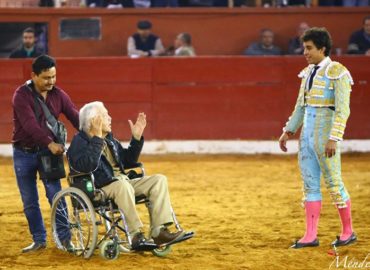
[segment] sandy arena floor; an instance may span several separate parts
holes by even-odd
[[[12,160],[8,158],[0,158],[0,224],[1,228],[0,247],[0,269],[71,269],[75,270],[84,269],[92,270],[115,269],[244,269],[349,269],[349,261],[362,262],[370,252],[370,154],[343,155],[343,174],[346,185],[352,197],[353,211],[353,224],[360,240],[355,245],[341,248],[339,252],[339,268],[334,258],[327,254],[330,243],[340,231],[340,222],[335,208],[330,204],[328,192],[324,189],[324,202],[319,228],[320,247],[300,250],[288,249],[289,245],[304,232],[304,210],[300,207],[301,185],[296,156],[272,156],[268,155],[250,156],[203,156],[193,155],[147,156],[143,158],[148,174],[162,173],[168,176],[173,206],[182,225],[189,230],[195,230],[197,235],[189,241],[173,246],[173,251],[165,258],[154,257],[151,253],[139,254],[121,254],[116,261],[107,261],[101,258],[98,251],[88,260],[66,254],[56,249],[49,232],[48,249],[38,253],[22,255],[19,250],[32,242],[29,233],[13,171]],[[44,219],[50,233],[50,210],[44,195],[44,188],[40,184],[39,188]],[[139,206],[144,222],[146,222],[145,208]],[[367,268],[361,269],[370,269],[370,254]],[[347,268],[343,267],[346,258]]]

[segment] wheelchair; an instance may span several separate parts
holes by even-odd
[[[53,238],[58,249],[87,259],[91,257],[96,249],[100,249],[100,255],[104,258],[110,260],[117,259],[120,253],[128,253],[138,251],[131,248],[132,238],[129,232],[124,213],[115,204],[113,200],[107,198],[103,190],[95,188],[93,174],[70,173],[68,177],[69,187],[59,192],[55,197],[53,201],[51,215],[51,225]],[[151,251],[154,256],[163,257],[171,252],[171,242],[166,245],[151,247],[139,251]],[[144,166],[140,163],[124,172],[131,179],[142,178],[145,174]],[[136,204],[144,204],[150,208],[150,201],[144,196],[139,196],[135,198]],[[176,218],[174,211],[172,210],[173,219],[177,230],[182,230]],[[189,239],[193,236],[193,232],[188,232],[179,242]],[[99,225],[104,225],[104,229],[99,229]]]

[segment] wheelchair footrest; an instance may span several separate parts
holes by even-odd
[[[182,242],[191,238],[195,235],[195,232],[191,231],[190,232],[186,232],[182,237],[167,243],[162,245],[157,246],[161,248],[168,246]]]
[[[139,245],[134,248],[132,248],[132,250],[137,251],[151,251],[157,248],[157,245],[153,243],[140,243]]]

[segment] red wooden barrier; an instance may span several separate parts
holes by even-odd
[[[85,58],[71,59],[63,58],[57,59],[57,84],[66,90],[79,108],[86,102],[97,100],[103,101],[113,117],[113,130],[118,138],[126,141],[129,137],[128,119],[134,119],[139,111],[147,112],[148,120],[146,139],[252,139],[265,140],[276,139],[280,134],[283,126],[291,112],[295,103],[299,82],[297,75],[305,65],[305,60],[301,57],[204,57],[180,59],[169,58],[147,59],[130,59],[123,57],[119,58]],[[351,99],[351,114],[345,138],[356,139],[370,139],[370,122],[368,118],[370,111],[370,94],[369,90],[370,76],[370,57],[342,57],[338,59],[349,68],[355,81]],[[30,68],[30,60],[0,60],[0,143],[10,143],[12,128],[11,99],[15,88],[29,78]],[[75,131],[68,125],[70,137]]]

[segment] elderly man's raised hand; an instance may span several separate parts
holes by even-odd
[[[136,140],[140,141],[141,138],[143,133],[146,126],[146,117],[145,113],[141,112],[143,113],[139,113],[135,124],[130,120],[128,120],[129,124],[131,129],[132,135]]]
[[[96,136],[102,138],[103,138],[103,121],[101,116],[99,115],[98,115],[91,119],[90,134],[92,136]]]

